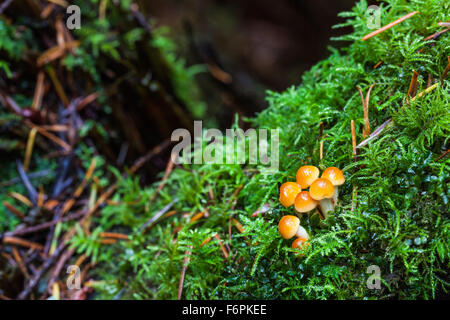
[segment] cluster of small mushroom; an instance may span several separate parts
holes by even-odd
[[[314,166],[301,166],[297,172],[296,178],[296,182],[287,182],[281,185],[280,190],[280,202],[285,207],[289,207],[293,205],[296,211],[300,213],[305,213],[313,210],[318,207],[323,216],[327,218],[328,212],[333,211],[336,205],[338,197],[338,187],[346,181],[342,171],[335,167],[330,167],[325,170],[319,179],[320,172],[318,168]],[[306,231],[300,224],[300,220],[295,216],[288,215],[281,218],[279,225],[279,231],[283,238],[290,239],[297,234],[297,238],[292,245],[293,248],[302,248],[308,245],[307,241],[309,237]],[[309,191],[301,189],[307,189],[309,186]]]

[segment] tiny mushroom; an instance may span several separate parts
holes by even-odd
[[[281,235],[284,239],[289,239],[296,235],[300,225],[300,221],[298,217],[290,215],[286,215],[281,218],[281,219],[278,226],[279,231]]]
[[[306,189],[308,187],[318,178],[320,173],[318,168],[314,166],[306,165],[308,166],[303,166],[298,169],[296,176],[297,183],[299,184],[302,189]]]
[[[319,208],[326,219],[328,212],[333,210],[334,206],[330,199],[334,196],[335,190],[333,184],[329,180],[325,178],[319,178],[312,183],[310,187],[310,194],[312,198],[319,201]]]
[[[309,243],[306,238],[298,237],[293,241],[292,246],[293,249],[299,249],[303,251],[305,249],[309,246]],[[300,253],[299,256],[303,256],[304,255]]]
[[[302,191],[296,196],[294,205],[297,212],[302,213],[308,212],[316,208],[318,204],[318,201],[312,198],[309,191]]]
[[[336,205],[339,193],[338,192],[338,186],[344,184],[345,180],[345,179],[344,175],[342,171],[336,167],[330,167],[326,169],[325,169],[321,177],[327,179],[333,184],[335,191],[333,198],[334,206]]]
[[[307,239],[309,239],[309,236],[306,230],[301,226],[300,225],[300,221],[298,217],[290,215],[287,215],[282,217],[279,223],[278,228],[281,235],[284,239],[289,239],[295,236]]]
[[[281,204],[285,207],[289,207],[293,205],[295,201],[297,194],[301,192],[301,188],[299,184],[295,182],[286,182],[281,185],[280,190],[280,199],[279,197]]]

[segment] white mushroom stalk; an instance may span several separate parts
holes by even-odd
[[[300,238],[302,238],[308,240],[309,240],[309,236],[306,230],[301,225],[300,224],[296,233],[296,236]]]
[[[335,207],[335,203],[333,198],[326,198],[328,199],[324,199],[320,200],[319,204],[319,208],[321,212],[325,219],[328,218],[329,214],[327,213],[334,211]]]

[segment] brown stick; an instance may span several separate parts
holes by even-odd
[[[19,238],[14,237],[10,236],[4,236],[3,239],[3,243],[6,244],[12,244],[30,248],[33,249],[39,250],[43,250],[44,248],[44,246],[38,243],[33,242]]]
[[[235,226],[239,231],[240,233],[244,233],[244,229],[242,225],[237,219],[233,218],[232,221]]]
[[[18,250],[15,246],[12,246],[12,250],[13,256],[19,267],[19,268],[27,280],[29,278],[29,274],[26,268],[22,258]]]
[[[189,250],[185,252],[185,257],[183,262],[183,266],[181,272],[179,284],[178,289],[177,299],[180,300],[182,295],[184,281],[187,267],[190,261],[190,255],[193,253]],[[189,247],[192,248],[192,246]]]
[[[227,251],[224,246],[220,237],[217,233],[215,236],[216,240],[217,239],[223,254],[226,260],[227,258],[228,260],[228,256],[229,256]]]
[[[382,64],[383,64],[384,61],[380,60],[382,61],[380,61],[372,67],[374,68],[372,69],[376,69]]]
[[[3,204],[5,207],[6,208],[15,215],[21,220],[23,221],[25,217],[20,211],[8,202],[7,201],[3,201]]]
[[[370,135],[370,128],[369,113],[369,109],[370,95],[372,90],[375,85],[376,84],[372,84],[369,88],[367,93],[364,105],[365,105],[364,113],[365,127],[365,131],[366,135]]]
[[[320,142],[319,151],[319,155],[321,161],[323,158],[323,153],[324,141],[323,138]]]
[[[438,158],[434,160],[436,162],[440,160],[446,156],[446,155],[450,153],[450,149],[449,149],[445,151],[438,157]]]
[[[189,221],[189,223],[192,223],[202,218],[207,215],[208,212],[207,209],[203,211],[194,215]]]
[[[425,38],[425,40],[434,40],[441,36],[443,34],[449,31],[450,29],[450,28],[448,28],[443,30],[442,30],[435,33]]]
[[[78,112],[82,110],[85,107],[94,101],[98,98],[100,94],[97,92],[95,92],[91,94],[82,99],[78,104],[76,108]]]
[[[29,121],[26,121],[26,124],[32,128],[36,128],[37,131],[42,135],[46,137],[54,142],[59,145],[67,151],[69,151],[71,150],[71,146],[67,143],[61,139],[54,135],[50,133],[42,127],[35,125]]]
[[[63,87],[57,77],[52,67],[48,67],[50,68],[47,68],[47,72],[54,86],[56,92],[60,99],[66,107],[70,104],[66,94],[65,93]]]
[[[9,195],[13,198],[23,203],[24,204],[29,207],[33,207],[33,203],[26,197],[21,194],[20,194],[16,192],[10,192]]]
[[[32,106],[31,108],[35,110],[39,110],[41,106],[43,96],[44,92],[44,82],[45,76],[44,72],[40,71],[38,74],[36,86],[35,90],[34,95]]]
[[[368,101],[368,97],[372,88],[373,84],[369,89],[369,90],[366,96],[366,99],[364,99],[363,93],[361,89],[357,85],[356,87],[360,95],[362,101],[363,109],[363,114],[365,125],[363,129],[363,138],[364,138],[370,134],[370,126],[368,110],[368,104],[367,106]]]
[[[417,71],[413,70],[413,75],[412,75],[408,91],[408,95],[409,97],[413,97],[416,95],[417,87],[417,81],[419,73]]]
[[[387,30],[413,16],[418,13],[420,13],[418,11],[414,11],[382,27],[368,34],[362,38],[363,41],[367,40]]]
[[[125,234],[109,232],[103,232],[99,233],[99,236],[105,238],[121,239],[125,240],[129,240],[129,236]]]
[[[112,239],[104,238],[106,239],[101,239],[100,242],[102,244],[113,244],[117,242],[117,239]]]

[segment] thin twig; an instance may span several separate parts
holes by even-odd
[[[45,76],[44,72],[40,71],[38,74],[37,79],[32,106],[31,108],[35,110],[39,110],[41,106],[43,96],[44,92],[44,84]]]
[[[363,112],[365,125],[363,131],[363,138],[364,138],[369,135],[370,135],[370,127],[369,114],[369,110],[370,94],[375,84],[373,84],[369,87],[365,100],[361,89],[357,86],[356,86],[361,98],[363,106]]]
[[[382,27],[368,34],[362,38],[363,41],[367,40],[381,33],[411,17],[420,12],[416,11],[414,11]]]
[[[443,158],[448,154],[450,153],[450,149],[449,149],[445,151],[444,151],[440,156],[433,161],[437,162]]]
[[[109,232],[101,232],[100,234],[99,232],[99,237],[106,238],[121,239],[125,240],[129,240],[129,236],[125,234]]]
[[[356,149],[358,149],[365,146],[371,141],[375,139],[386,129],[391,127],[392,125],[392,119],[390,118],[381,125],[372,133],[371,133],[369,137],[364,140],[356,146]]]
[[[8,236],[4,236],[3,239],[3,243],[6,244],[10,244],[17,245],[21,246],[26,247],[37,250],[43,250],[44,248],[44,246],[38,243],[33,242],[19,238]]]
[[[177,198],[175,198],[175,199],[164,207],[154,215],[144,224],[139,228],[139,232],[141,232],[143,233],[148,229],[161,217],[177,202]]]
[[[228,259],[229,254],[228,253],[224,246],[220,237],[217,233],[214,237],[218,240],[219,245],[226,260],[227,259]]]
[[[187,267],[190,261],[190,256],[192,253],[191,251],[187,250],[185,253],[185,257],[183,262],[183,266],[181,271],[179,284],[178,289],[177,299],[180,300],[182,295],[184,281]],[[192,246],[189,247],[192,249]]]
[[[372,69],[377,69],[380,65],[384,63],[384,61],[382,60],[380,61],[372,67],[374,68]]]
[[[426,42],[428,40],[435,40],[441,36],[443,34],[449,31],[450,29],[450,28],[449,28],[442,30],[435,33],[425,38]]]
[[[33,203],[26,197],[21,194],[20,194],[16,192],[10,192],[9,195],[13,198],[24,204],[29,207],[33,207]]]
[[[29,166],[33,149],[34,144],[37,131],[37,129],[36,128],[32,128],[29,133],[29,136],[27,142],[25,154],[24,163],[24,170],[27,171],[28,171]]]
[[[323,153],[324,141],[323,138],[320,142],[319,151],[319,155],[321,161],[323,158]]]
[[[410,97],[414,97],[416,94],[418,82],[417,81],[419,73],[417,71],[413,70],[413,75],[412,75],[407,95]]]
[[[19,268],[27,280],[30,276],[26,268],[22,258],[19,251],[18,250],[15,246],[12,246],[12,250],[13,256],[19,267]]]
[[[23,221],[25,218],[23,214],[21,212],[8,202],[7,201],[3,201],[3,204],[5,207],[6,208],[15,215],[21,220]]]
[[[30,128],[36,128],[37,131],[42,135],[46,137],[54,142],[59,145],[67,151],[71,151],[71,146],[66,142],[54,135],[49,132],[43,128],[39,126],[35,125],[29,121],[26,121],[26,122],[28,126],[29,124]]]

